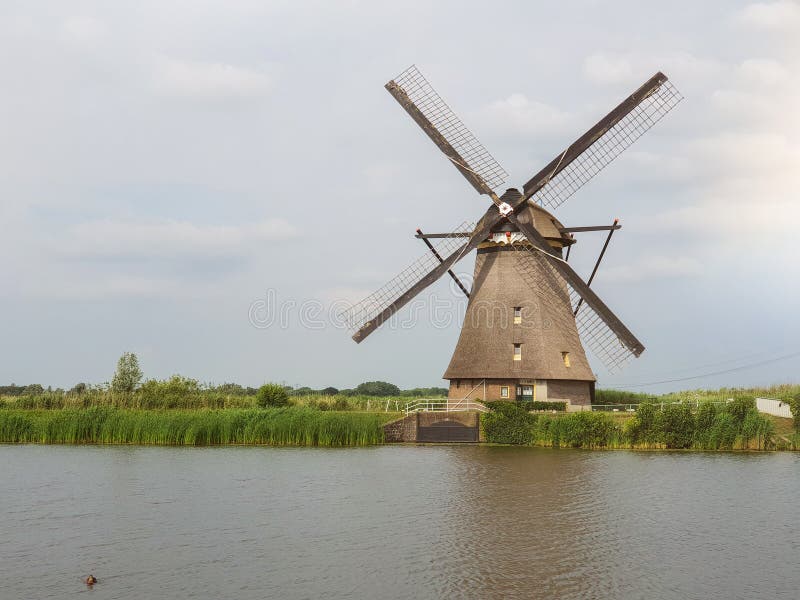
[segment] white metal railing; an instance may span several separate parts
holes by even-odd
[[[661,410],[667,405],[677,405],[688,404],[690,407],[699,408],[700,404],[707,402],[713,404],[726,404],[734,400],[730,398],[725,400],[711,400],[711,401],[696,399],[688,399],[669,402],[650,402]],[[603,405],[595,404],[591,405],[591,411],[628,412],[635,412],[641,403],[632,403],[630,404],[607,404]]]
[[[488,412],[489,409],[482,403],[470,400],[462,399],[463,400],[453,401],[448,400],[444,401],[421,400],[406,404],[405,411],[406,415],[417,412],[462,412],[469,411]]]

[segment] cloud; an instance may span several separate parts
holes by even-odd
[[[97,18],[88,16],[71,16],[64,20],[61,25],[60,29],[61,39],[79,46],[88,47],[93,47],[107,38],[108,32],[106,24],[101,20]]]
[[[771,59],[747,59],[742,62],[739,67],[739,72],[745,83],[757,86],[773,86],[785,83],[791,76],[789,71],[781,62]]]
[[[587,57],[584,62],[583,69],[585,76],[592,82],[603,84],[611,84],[630,81],[634,78],[634,69],[628,56],[599,53],[595,53]]]
[[[181,60],[162,56],[157,58],[155,66],[154,81],[156,91],[166,96],[205,101],[247,100],[264,97],[272,88],[272,80],[266,73],[245,67],[218,62],[202,62]]]
[[[663,71],[681,86],[689,82],[704,82],[720,74],[728,69],[727,65],[715,59],[698,56],[688,52],[677,51],[649,54],[641,52],[637,53],[596,52],[587,56],[583,65],[584,76],[591,82],[603,85],[627,84],[638,85],[658,71]]]
[[[498,134],[507,135],[521,135],[528,136],[559,133],[569,128],[572,120],[571,115],[547,104],[527,98],[524,94],[514,93],[506,98],[492,103],[479,112],[477,119],[481,120],[486,128],[495,130]]]
[[[198,225],[188,222],[162,220],[146,222],[126,221],[108,219],[81,223],[71,228],[66,239],[58,242],[57,251],[66,258],[119,259],[136,259],[161,258],[170,260],[193,258],[204,258],[213,259],[244,256],[253,243],[287,239],[296,235],[296,229],[283,219],[269,219],[256,223],[236,226],[220,225]]]
[[[670,256],[646,256],[638,259],[633,263],[626,265],[610,267],[604,270],[602,274],[602,282],[617,283],[627,283],[658,279],[694,277],[703,274],[703,265],[696,259],[692,257]]]
[[[736,14],[735,21],[743,25],[753,28],[774,31],[780,30],[796,32],[800,22],[800,4],[789,0],[782,0],[775,2],[750,4]]]

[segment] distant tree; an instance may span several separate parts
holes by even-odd
[[[87,384],[82,382],[78,382],[74,387],[69,390],[69,393],[76,395],[80,395],[86,392],[87,388]]]
[[[274,383],[268,383],[261,386],[256,393],[256,402],[258,406],[263,408],[284,406],[288,405],[289,393],[286,388],[282,385]]]
[[[26,386],[25,386],[23,394],[29,396],[40,395],[44,393],[44,389],[42,385],[38,384],[31,384]]]
[[[134,392],[138,387],[142,380],[143,374],[140,368],[136,353],[127,352],[122,355],[118,361],[116,370],[111,383],[111,390],[116,393],[120,393],[129,394]]]
[[[338,389],[334,387],[326,387],[320,391],[321,395],[331,396],[336,395],[340,392],[339,391]]]
[[[387,382],[378,381],[360,383],[355,389],[355,393],[358,395],[375,396],[400,396],[400,391],[397,386]]]
[[[234,396],[241,396],[246,395],[247,391],[245,388],[238,384],[234,383],[224,383],[210,389],[223,394]]]
[[[405,397],[446,397],[449,389],[441,387],[431,387],[429,388],[414,388],[401,391],[401,395]]]
[[[20,396],[24,394],[25,386],[19,386],[13,383],[8,386],[0,386],[0,396],[6,395],[9,396]]]
[[[301,387],[293,389],[289,388],[287,390],[291,396],[309,396],[315,394],[315,390],[309,387]]]

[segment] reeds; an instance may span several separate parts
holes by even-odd
[[[86,409],[35,410],[0,409],[0,443],[124,444],[198,446],[233,444],[292,446],[364,446],[382,443],[384,438],[382,426],[392,415],[388,414],[322,411],[296,407],[262,410],[253,409],[201,410],[132,410],[109,407],[94,407]]]

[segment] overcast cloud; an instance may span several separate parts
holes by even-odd
[[[585,0],[553,3],[373,2],[145,2],[0,2],[0,121],[0,224],[0,381],[63,386],[108,380],[122,351],[137,351],[148,377],[179,373],[212,382],[233,381],[254,385],[273,379],[296,385],[349,387],[367,379],[387,379],[403,386],[438,385],[456,341],[459,322],[443,327],[423,309],[416,327],[380,330],[359,346],[335,326],[317,327],[307,313],[309,301],[327,308],[375,289],[424,251],[413,229],[446,230],[481,216],[487,201],[477,196],[381,87],[387,80],[415,62],[519,185],[658,69],[665,71],[687,100],[557,212],[569,226],[622,221],[594,286],[648,348],[643,357],[612,378],[593,360],[601,386],[632,386],[768,361],[757,369],[642,388],[650,390],[799,381],[800,358],[769,360],[800,351],[797,301],[800,290],[795,233],[800,217],[800,5],[796,2],[673,2],[663,5]],[[587,275],[602,243],[602,234],[583,234],[572,255],[578,271]],[[283,324],[260,328],[252,316],[272,297],[286,312]],[[463,314],[463,303],[442,280],[424,297],[455,303],[453,315]],[[457,268],[470,275],[470,259]]]

